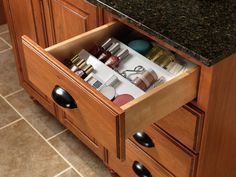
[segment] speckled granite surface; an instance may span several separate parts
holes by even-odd
[[[120,17],[125,18],[130,22],[153,35],[154,35],[182,51],[189,54],[206,65],[210,66],[227,57],[236,52],[236,0],[167,0],[94,0],[90,0],[90,2],[95,3],[107,9],[107,10]]]

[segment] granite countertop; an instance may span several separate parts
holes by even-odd
[[[101,6],[116,15],[127,20],[145,31],[163,40],[171,45],[195,58],[204,64],[210,66],[224,59],[232,54],[236,53],[236,0],[167,0],[96,0],[88,0],[91,2]]]

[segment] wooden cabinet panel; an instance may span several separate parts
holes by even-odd
[[[113,17],[113,15],[109,12],[105,10],[103,12],[103,18],[104,24],[111,22],[115,20]]]
[[[5,14],[4,13],[3,0],[0,0],[0,25],[7,23],[6,22]]]
[[[26,35],[28,36],[37,43],[41,46],[44,47],[46,46],[44,30],[43,25],[43,21],[41,5],[41,0],[4,0],[4,7],[6,8],[6,12],[12,43],[14,50],[16,61],[18,73],[18,75],[20,78],[21,84],[24,81],[22,73],[23,70],[21,61],[23,57],[23,54],[21,38],[22,35]],[[37,16],[37,21],[36,19]]]
[[[127,153],[126,160],[122,162],[120,161],[111,154],[109,152],[108,157],[108,166],[114,170],[121,177],[136,177],[140,175],[141,176],[149,177],[148,173],[143,170],[140,171],[139,175],[136,174],[133,169],[135,162],[141,164],[148,170],[152,177],[172,177],[173,175],[166,170],[161,166],[154,160],[149,156],[132,143],[131,141],[127,140],[126,143],[127,148],[126,149]]]
[[[70,121],[71,119],[61,108],[60,110],[62,117],[60,117],[60,121],[72,132],[73,132],[73,134],[89,148],[101,159],[104,160],[105,156],[104,157],[105,150],[102,145],[95,140],[95,138],[94,138],[90,135],[89,130],[86,130],[83,125],[76,125],[76,126]]]
[[[189,104],[182,107],[172,113],[168,115],[164,118],[155,123],[156,125],[180,142],[186,146],[190,149],[197,153],[199,152],[201,139],[203,124],[203,119],[204,115],[203,112],[202,112],[192,105]]]
[[[189,151],[178,144],[158,128],[153,126],[147,127],[149,128],[144,129],[145,134],[149,137],[153,143],[153,147],[147,147],[137,142],[136,140],[132,139],[136,144],[152,157],[156,160],[168,170],[176,176],[181,177],[191,177],[194,175],[194,171],[197,159],[197,156],[193,154]],[[147,138],[143,138],[143,142],[147,141]]]
[[[92,5],[85,1],[79,0],[76,1],[78,2],[71,3],[74,1],[54,0],[48,0],[46,5],[45,3],[45,10],[47,18],[46,17],[47,22],[48,36],[49,42],[51,45],[62,41],[92,29],[98,26],[99,24],[98,8],[96,6]]]

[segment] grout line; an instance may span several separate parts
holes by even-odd
[[[12,48],[11,44],[8,43],[4,38],[0,37],[1,40],[11,48]]]
[[[62,174],[70,170],[72,168],[70,167],[67,168],[59,173],[53,176],[54,177],[58,177]]]
[[[68,161],[53,145],[48,141],[47,140],[34,126],[33,128],[33,125],[26,119],[25,119],[23,115],[9,102],[6,98],[2,97],[19,115],[24,119],[22,120],[25,120],[28,125],[42,138],[55,152],[69,165],[74,171],[82,177],[85,177]]]
[[[0,127],[0,131],[1,130],[10,126],[20,121],[20,120],[24,120],[23,119],[21,116],[20,118],[2,127]]]
[[[0,35],[4,34],[9,32],[9,30],[4,31],[0,32]]]
[[[64,130],[56,134],[51,137],[50,137],[45,140],[49,141],[54,138],[63,133],[67,131],[67,129]]]
[[[6,98],[18,93],[24,90],[23,88],[20,89],[15,91],[3,97],[5,97]]]
[[[0,54],[4,54],[2,53],[12,50],[12,47],[5,49],[1,51],[0,50]]]

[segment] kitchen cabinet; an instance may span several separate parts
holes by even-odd
[[[21,37],[22,35],[26,35],[43,47],[46,47],[46,34],[42,24],[43,22],[42,10],[41,5],[42,1],[40,0],[3,0],[4,3],[6,14],[8,21],[8,26],[9,26],[12,43],[14,49],[15,59],[17,65],[18,75],[21,83],[23,83],[23,75],[22,71],[23,71],[21,60],[23,58],[23,54],[21,42]]]
[[[35,27],[20,26],[19,31],[16,27],[20,22],[15,22],[17,18],[24,18],[22,9],[16,9],[10,0],[4,0],[10,22],[10,32],[14,40],[14,48],[17,52],[21,48],[21,58],[17,57],[17,64],[23,85],[30,95],[42,104],[47,104],[47,108],[70,130],[101,158],[111,168],[123,177],[140,173],[149,174],[149,172],[157,176],[187,176],[191,177],[226,176],[235,176],[232,165],[235,160],[231,158],[235,155],[235,143],[231,140],[235,135],[235,111],[232,105],[235,105],[234,91],[236,88],[235,81],[235,54],[210,67],[205,65],[182,51],[168,44],[164,41],[148,33],[128,22],[84,1],[49,0],[33,1],[21,1],[27,5],[29,16],[27,24],[36,23]],[[163,47],[175,53],[179,56],[193,63],[196,67],[190,69],[180,75],[125,105],[121,107],[115,105],[96,90],[74,74],[63,64],[65,59],[70,58],[82,48],[88,49],[92,43],[100,43],[105,39],[114,35],[122,34],[123,29],[133,30],[151,39]],[[59,104],[51,95],[58,87],[69,93],[77,107],[74,109],[68,109]],[[135,139],[134,135],[143,130],[146,136],[139,136],[140,140]],[[142,172],[135,170],[135,166],[142,167]],[[21,45],[21,34],[25,34]],[[36,15],[40,20],[35,23]],[[24,51],[24,58],[22,54],[22,46]],[[152,147],[146,147],[151,142]],[[104,23],[105,26],[97,27]]]
[[[101,25],[103,21],[101,15],[98,15],[102,12],[97,6],[93,5],[86,1],[82,0],[45,0],[44,3],[45,15],[45,19],[48,37],[48,41],[50,45],[63,41],[74,36],[82,33],[92,29]]]

